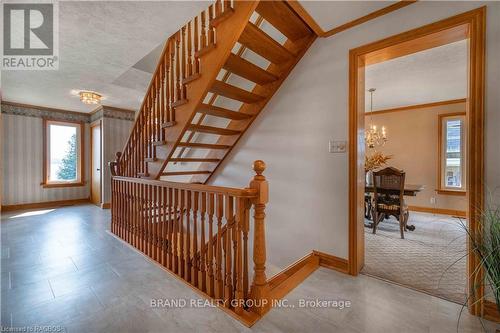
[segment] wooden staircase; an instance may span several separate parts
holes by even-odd
[[[119,167],[125,176],[199,183],[205,183],[236,144],[281,85],[291,71],[317,37],[285,1],[247,1],[227,2],[217,1],[210,8],[183,28],[169,40],[152,81],[150,89],[141,112],[147,115],[138,118],[138,133],[133,133],[124,151],[118,160]],[[148,129],[145,134],[140,131],[145,125]]]
[[[117,160],[110,163],[112,177],[112,232],[180,278],[208,298],[223,300],[221,307],[246,324],[251,325],[269,310],[270,304],[248,306],[232,301],[277,299],[285,295],[292,280],[296,284],[308,275],[318,261],[305,261],[268,280],[265,273],[266,258],[264,213],[268,198],[268,185],[263,173],[266,164],[260,160],[254,163],[255,175],[247,188],[237,189],[204,185],[266,105],[313,42],[316,36],[285,1],[222,1],[218,0],[188,23],[167,40],[130,136],[122,153],[117,153]],[[250,267],[250,252],[253,253],[253,272]],[[253,252],[250,246],[249,235],[253,235]],[[251,221],[250,210],[254,212]]]

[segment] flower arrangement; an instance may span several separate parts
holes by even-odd
[[[373,154],[369,155],[365,155],[365,172],[373,171],[373,170],[377,169],[386,164],[388,160],[392,159],[392,155],[384,155],[383,153],[379,152],[374,152]]]

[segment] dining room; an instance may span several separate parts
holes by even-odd
[[[365,191],[364,195],[365,233],[365,259],[362,273],[459,303],[465,302],[467,293],[466,225],[467,205],[466,171],[467,53],[467,40],[459,40],[454,42],[383,61],[368,62],[365,73]]]

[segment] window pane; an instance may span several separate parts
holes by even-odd
[[[447,120],[445,124],[446,134],[446,144],[445,167],[445,187],[461,188],[462,177],[461,173],[462,165],[462,121],[459,119],[454,119],[452,120]]]
[[[50,136],[50,157],[49,155],[50,170],[49,181],[77,181],[77,161],[78,157],[77,150],[77,128],[73,126],[55,125],[49,125]]]

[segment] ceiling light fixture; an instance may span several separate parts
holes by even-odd
[[[101,100],[102,96],[101,95],[91,91],[80,91],[79,94],[81,102],[82,102],[85,104],[91,105],[92,104],[99,104]]]

